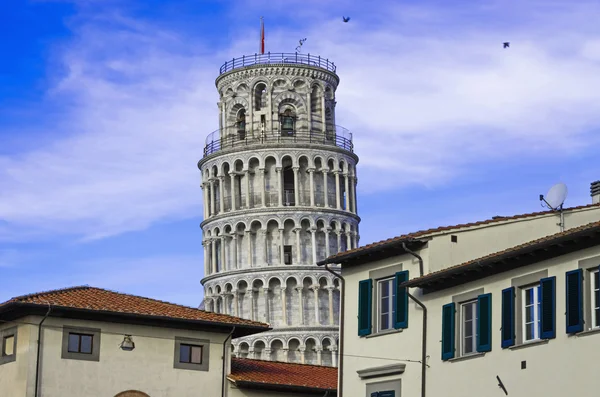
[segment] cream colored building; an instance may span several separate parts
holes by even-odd
[[[557,211],[551,211],[507,217],[416,232],[335,255],[318,264],[341,264],[343,279],[340,378],[338,389],[343,396],[393,397],[404,396],[503,396],[505,389],[510,396],[595,396],[600,383],[593,363],[600,340],[600,296],[597,271],[600,264],[600,204],[594,204]],[[593,203],[598,203],[597,190],[597,185],[592,184]],[[424,306],[427,314],[424,333]]]
[[[85,286],[21,296],[0,304],[0,397],[7,397],[183,397],[187,396],[234,397],[282,396],[300,397],[336,395],[337,373],[335,368],[231,358],[231,337],[242,337],[270,330],[267,324],[136,296]],[[308,373],[319,375],[311,379]]]

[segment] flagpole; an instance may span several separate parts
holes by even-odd
[[[264,54],[265,46],[264,26],[264,19],[262,16],[260,17],[261,23],[260,39],[260,43],[259,50],[260,54]]]

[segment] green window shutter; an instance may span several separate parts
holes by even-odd
[[[371,333],[372,321],[372,291],[373,283],[372,279],[367,279],[359,282],[358,317],[358,335],[361,336],[369,335]]]
[[[583,331],[584,326],[583,313],[583,269],[577,269],[566,273],[566,332],[569,334],[575,333]]]
[[[515,345],[515,288],[511,287],[506,289],[502,290],[502,314],[501,337],[501,347],[506,348]]]
[[[556,323],[555,292],[556,276],[545,278],[540,280],[541,300],[541,311],[540,315],[541,319],[541,330],[540,335],[541,339],[551,339],[556,337]]]
[[[487,352],[491,351],[492,325],[492,293],[479,295],[477,299],[477,341],[477,352]]]
[[[446,360],[454,358],[455,352],[455,303],[450,303],[443,306],[442,311],[442,360]]]
[[[408,327],[408,289],[405,287],[400,287],[400,283],[401,284],[409,280],[409,271],[402,271],[395,274],[395,280],[394,284],[395,290],[395,296],[394,307],[395,313],[394,324],[394,328],[399,329]]]

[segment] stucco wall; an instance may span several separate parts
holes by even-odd
[[[30,363],[30,358],[35,356],[35,337],[31,337],[34,330],[34,326],[14,323],[2,323],[0,326],[0,332],[6,329],[17,327],[17,336],[16,359],[17,360],[0,365],[0,396],[25,396],[26,390],[28,386],[29,378],[33,378],[33,372]]]
[[[191,331],[63,319],[49,318],[45,323],[42,339],[43,343],[40,388],[43,397],[60,397],[101,396],[112,397],[126,390],[138,390],[147,394],[151,397],[170,396],[198,396],[199,392],[209,396],[217,396],[221,394],[222,354],[222,344],[227,335]],[[102,330],[99,362],[61,359],[62,330],[63,326],[98,328]],[[209,372],[173,368],[174,356],[174,340],[175,336],[210,340]],[[17,385],[22,385],[24,376],[21,372],[27,367],[35,369],[35,354],[29,354],[29,360],[24,356],[18,357],[16,366],[20,369]],[[36,335],[28,340],[19,333],[20,352],[35,351]],[[124,351],[119,348],[125,334],[131,334],[136,345],[133,351]],[[0,366],[0,380],[6,376],[15,377],[15,370],[8,367]],[[21,386],[5,396],[25,396]],[[30,386],[27,397],[33,397],[33,390]],[[39,322],[40,318],[33,318],[29,321]],[[31,384],[34,375],[29,377]],[[5,385],[2,381],[3,395]]]
[[[554,396],[576,395],[580,397],[596,396],[600,383],[595,363],[597,350],[600,345],[600,332],[577,336],[568,336],[565,331],[565,272],[579,268],[580,260],[595,257],[600,264],[600,247],[595,247],[490,277],[436,293],[418,296],[428,309],[428,347],[427,392],[429,396],[467,397],[505,395],[498,387],[496,376],[500,376],[511,397]],[[364,396],[367,383],[392,379],[402,379],[402,396],[417,396],[420,392],[420,363],[408,361],[420,361],[421,353],[422,312],[412,301],[409,306],[409,328],[400,332],[368,338],[357,336],[357,300],[358,282],[369,277],[369,270],[390,265],[393,261],[386,261],[346,270],[346,318],[344,374],[344,390],[352,391],[352,396]],[[556,276],[556,338],[545,343],[514,349],[504,349],[500,348],[501,304],[501,290],[511,286],[511,279],[540,271],[546,269],[549,276]],[[444,304],[452,302],[452,296],[483,288],[486,293],[492,293],[492,351],[480,356],[449,362],[441,361],[441,311]],[[357,375],[357,370],[387,365],[396,362],[403,362],[407,365],[404,374],[390,377],[362,380]],[[404,256],[394,260],[412,266]],[[526,369],[521,369],[521,361],[526,361]],[[412,293],[419,294],[418,290],[412,289]],[[378,359],[354,356],[370,356]]]

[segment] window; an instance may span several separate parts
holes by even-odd
[[[526,342],[532,341],[540,339],[541,329],[541,321],[540,317],[541,311],[541,300],[540,285],[527,287],[522,289],[522,293],[523,333],[523,341]]]
[[[284,264],[288,265],[292,264],[292,246],[290,245],[284,245]]]
[[[16,353],[17,331],[17,327],[12,328],[3,330],[0,330],[0,365],[10,362],[16,361]]]
[[[389,278],[387,279],[378,281],[378,294],[379,292],[378,301],[378,331],[393,329],[393,322],[395,311],[393,303],[395,298],[394,283],[394,278]]]
[[[202,364],[202,352],[203,348],[202,346],[198,346],[186,344],[180,344],[180,355],[179,362],[181,363],[198,364]]]
[[[461,312],[460,314],[461,318],[460,322],[461,326],[460,333],[461,331],[461,344],[462,350],[461,354],[464,355],[472,354],[477,352],[476,339],[477,341],[477,300],[474,300],[461,304]]]
[[[99,361],[100,357],[100,352],[101,330],[97,329],[70,327],[63,327],[62,354],[62,359],[70,359],[90,361]]]
[[[209,363],[210,341],[197,339],[176,337],[174,345],[175,349],[174,354],[174,368],[187,370],[208,371],[209,369]]]
[[[73,353],[92,354],[93,335],[82,334],[76,333],[69,333],[68,342],[68,352]]]
[[[596,328],[600,327],[600,274],[597,268],[596,270],[590,272],[591,293],[590,296],[591,300],[590,305],[592,313],[592,327]]]
[[[406,287],[399,286],[409,280],[409,271],[401,271],[401,264],[386,268],[374,270],[369,273],[370,278],[359,282],[358,289],[358,336],[365,336],[380,333],[384,334],[395,329],[403,329],[408,327],[408,292]]]
[[[442,306],[442,360],[447,360],[491,351],[492,325],[492,297],[490,293],[485,294],[483,288],[477,290],[458,295],[453,297],[453,302]]]

